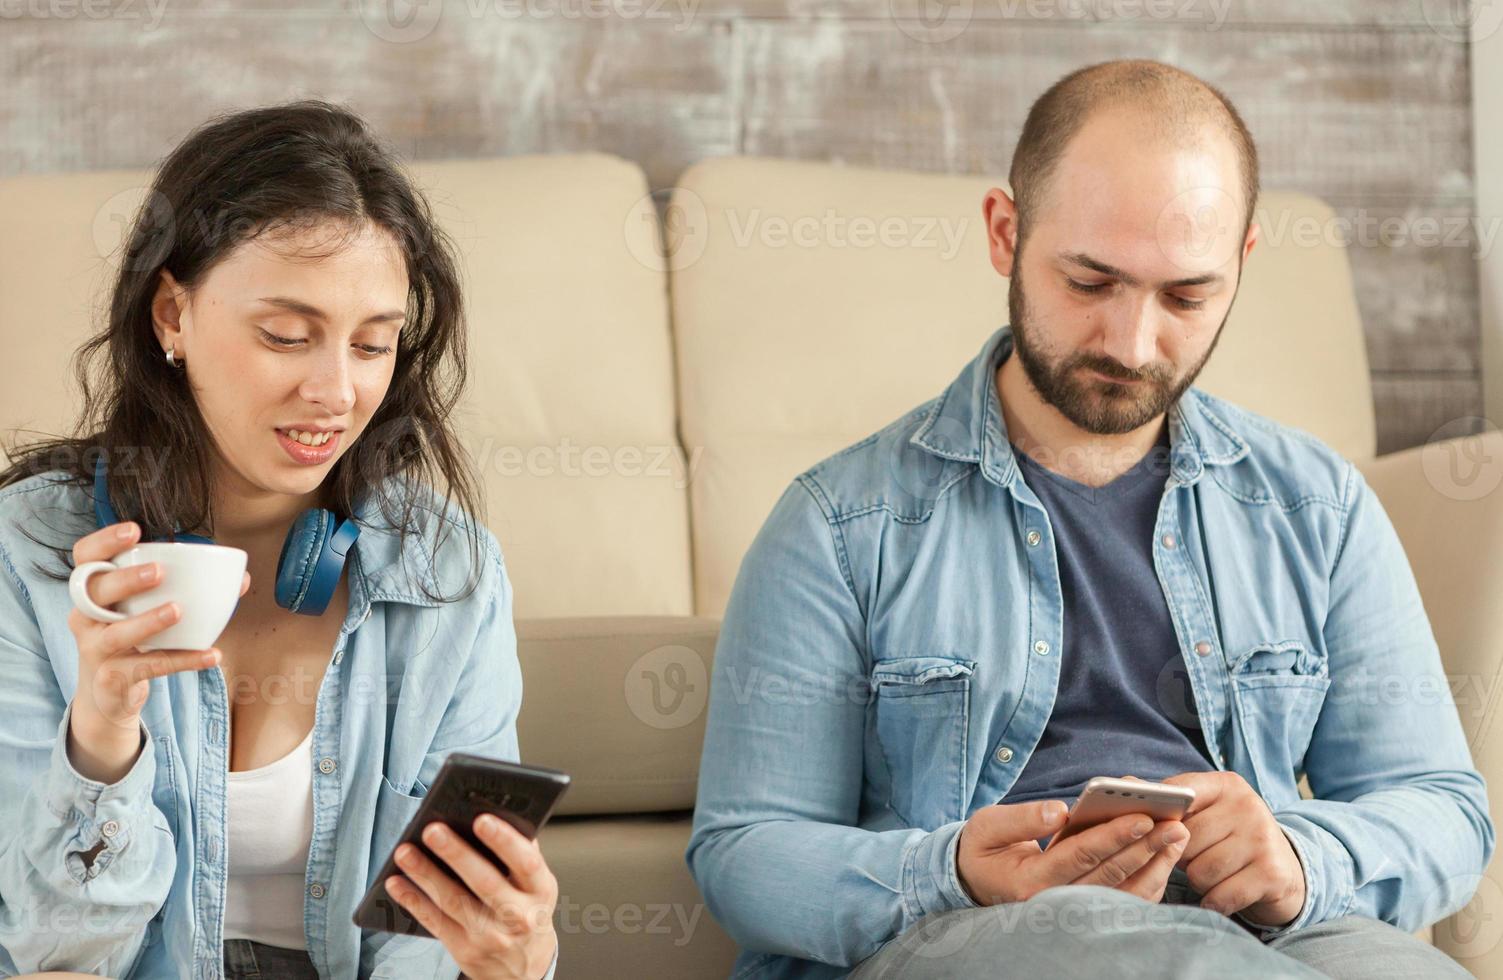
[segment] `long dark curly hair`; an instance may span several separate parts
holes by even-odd
[[[151,304],[164,268],[190,293],[235,248],[268,231],[328,221],[353,230],[371,224],[392,235],[403,253],[410,286],[390,387],[366,429],[334,466],[321,488],[323,505],[345,519],[369,496],[388,527],[399,531],[405,555],[408,534],[419,533],[420,510],[448,518],[435,521],[434,554],[453,527],[468,531],[472,571],[462,593],[448,598],[423,590],[434,601],[454,601],[473,592],[481,567],[480,497],[472,464],[449,422],[466,380],[467,354],[460,274],[452,243],[435,222],[425,198],[361,118],[344,107],[315,99],[224,114],[196,128],[162,163],[126,236],[104,326],[75,353],[73,368],[84,404],[70,434],[20,444],[13,429],[6,450],[11,465],[0,475],[0,488],[44,472],[64,470],[63,480],[92,487],[95,461],[104,454],[116,513],[141,525],[142,540],[171,539],[182,529],[213,529],[211,436],[181,370],[167,365],[154,334]],[[46,543],[26,532],[63,558],[64,571],[40,570],[52,579],[68,577],[73,541]],[[170,468],[143,464],[148,457],[170,462]]]

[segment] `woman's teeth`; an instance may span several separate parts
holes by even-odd
[[[308,446],[317,446],[325,444],[335,433],[329,432],[311,434],[300,430],[290,429],[284,431],[289,438]]]

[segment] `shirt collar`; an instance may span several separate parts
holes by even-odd
[[[976,463],[988,479],[1001,486],[1009,486],[1017,471],[1017,461],[1009,442],[994,379],[997,369],[1014,348],[1011,327],[1003,326],[988,339],[980,354],[970,362],[936,402],[910,441],[915,445],[940,458]],[[1171,473],[1182,484],[1193,484],[1202,474],[1205,467],[1234,464],[1249,453],[1248,444],[1212,406],[1202,393],[1192,387],[1167,412],[1169,426]]]
[[[361,532],[351,548],[352,559],[348,564],[351,616],[362,622],[368,605],[376,601],[401,602],[430,607],[440,604],[424,592],[442,593],[437,578],[430,540],[433,531],[430,522],[425,521],[422,529],[409,529],[405,549],[399,531],[384,518],[375,494],[367,493],[359,499],[353,511]],[[419,520],[434,515],[426,502],[420,501],[413,505]],[[391,476],[388,480],[389,492],[402,493],[399,479]],[[464,533],[462,528],[451,528],[445,535],[452,536]]]

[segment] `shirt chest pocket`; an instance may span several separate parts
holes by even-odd
[[[908,826],[932,829],[963,818],[967,795],[965,786],[971,681],[977,662],[936,657],[914,657],[877,661],[871,676],[876,733],[886,765],[890,789],[889,805]]]
[[[1282,640],[1252,644],[1231,661],[1230,676],[1246,742],[1247,755],[1263,797],[1275,808],[1298,798],[1297,780],[1330,684],[1326,658],[1312,651],[1300,640]]]

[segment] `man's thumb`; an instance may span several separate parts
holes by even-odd
[[[995,808],[996,815],[983,830],[989,844],[1000,846],[1032,840],[1054,833],[1064,824],[1067,814],[1067,809],[1064,803],[1058,800],[1047,800],[1020,804],[1002,804]]]

